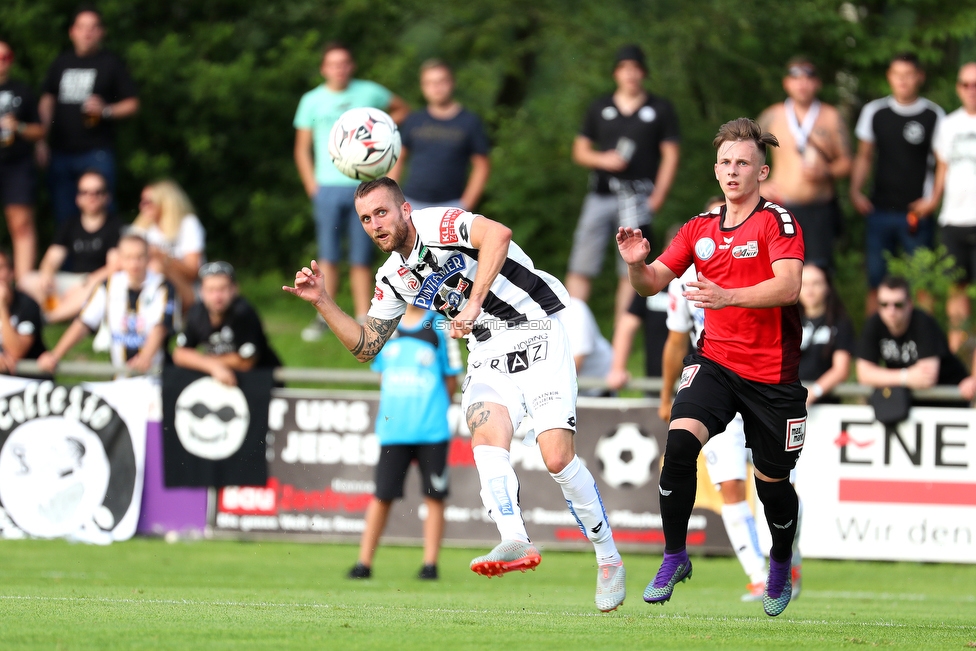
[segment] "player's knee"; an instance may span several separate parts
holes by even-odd
[[[790,481],[765,481],[757,477],[755,482],[757,495],[768,512],[796,511],[798,507],[798,497]]]
[[[683,429],[671,429],[668,434],[665,455],[665,471],[681,475],[694,474],[697,470],[697,460],[702,447],[701,442],[690,431]]]

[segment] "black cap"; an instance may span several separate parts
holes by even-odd
[[[621,46],[617,51],[615,61],[615,67],[624,61],[635,61],[646,74],[647,68],[645,56],[643,51],[638,45],[632,44]]]

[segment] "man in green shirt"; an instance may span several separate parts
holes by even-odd
[[[339,277],[338,266],[341,256],[341,240],[344,233],[348,236],[349,275],[355,314],[360,320],[366,316],[373,290],[372,258],[374,251],[373,243],[360,225],[354,205],[354,192],[360,182],[340,173],[333,164],[328,153],[328,139],[333,124],[347,110],[364,106],[384,109],[399,124],[410,110],[403,100],[384,87],[374,82],[353,78],[355,62],[351,51],[342,43],[332,42],[325,46],[321,70],[325,83],[304,94],[299,104],[293,123],[296,130],[294,157],[304,187],[313,204],[318,246],[318,263],[324,275],[326,290],[333,296],[337,295]],[[318,318],[301,332],[305,341],[317,341],[328,327]]]

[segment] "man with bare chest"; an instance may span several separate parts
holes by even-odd
[[[839,230],[841,215],[835,188],[836,181],[849,175],[852,161],[847,126],[835,107],[820,102],[816,96],[822,86],[814,64],[804,57],[795,57],[789,61],[783,83],[788,99],[766,109],[758,121],[763,128],[777,137],[782,146],[772,151],[772,171],[769,181],[763,184],[763,195],[792,211],[803,228],[807,261],[833,269],[834,242]]]

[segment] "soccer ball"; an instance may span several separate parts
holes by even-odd
[[[329,154],[336,168],[345,175],[358,181],[369,181],[387,174],[399,158],[401,147],[401,136],[393,119],[380,109],[363,107],[351,109],[342,114],[332,127],[329,138]]]
[[[596,450],[604,481],[613,488],[639,488],[649,482],[652,476],[652,467],[661,452],[656,439],[643,433],[635,423],[621,423],[615,431],[602,437],[597,443]]]

